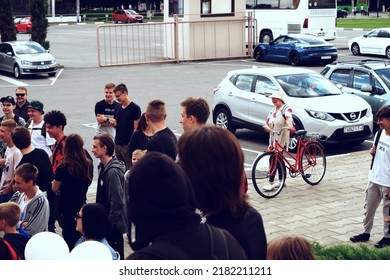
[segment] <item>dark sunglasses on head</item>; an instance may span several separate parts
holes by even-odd
[[[22,97],[26,95],[27,94],[21,93],[17,93],[16,96],[18,97]]]

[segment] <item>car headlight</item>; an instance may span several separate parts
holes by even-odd
[[[54,58],[52,61],[51,59],[51,64],[55,64],[56,62]]]
[[[316,111],[312,110],[306,110],[307,113],[312,117],[316,119],[318,119],[326,121],[333,121],[336,119],[333,117],[329,114],[325,112]]]
[[[22,60],[21,63],[22,65],[27,66],[31,66],[32,64],[32,62],[26,60]]]

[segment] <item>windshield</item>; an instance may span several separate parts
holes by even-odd
[[[338,88],[331,82],[320,74],[294,74],[290,75],[277,76],[275,77],[286,93],[288,95],[292,97],[305,98],[316,97],[323,96],[336,95],[342,94],[339,88]]]
[[[389,89],[390,87],[390,68],[383,68],[385,69],[381,69],[375,70],[375,72],[386,85]]]
[[[126,13],[130,15],[136,15],[137,13],[133,10],[127,10]]]
[[[44,53],[46,52],[44,48],[41,46],[37,44],[33,43],[29,43],[25,44],[18,44],[14,46],[14,47],[16,54],[33,54]]]

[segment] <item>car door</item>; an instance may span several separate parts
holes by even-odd
[[[264,125],[269,113],[273,107],[272,100],[268,96],[277,91],[279,91],[278,87],[275,84],[271,79],[265,76],[261,75],[257,75],[254,84],[254,92],[251,99],[249,103],[248,118],[248,122],[260,125]]]
[[[379,30],[372,30],[371,32],[367,33],[367,35],[363,40],[362,44],[358,45],[360,46],[361,53],[374,54],[379,54],[379,49],[378,45],[379,45],[381,40],[382,39],[378,38]]]
[[[228,98],[228,102],[230,109],[233,118],[242,121],[247,122],[248,118],[248,113],[249,103],[254,93],[252,91],[252,86],[254,78],[254,74],[239,74],[234,77],[232,87],[228,90],[227,94]]]
[[[291,46],[291,44],[287,41],[286,43],[285,41],[287,37],[286,36],[282,36],[272,41],[272,42],[269,46],[267,53],[267,60],[278,61],[288,61],[288,54],[290,50]]]
[[[379,96],[375,94],[375,87],[376,87],[374,78],[368,71],[358,70],[352,70],[351,89],[351,93],[356,95],[359,96],[367,101],[370,105],[373,111],[373,112],[377,112],[379,109]],[[366,86],[371,86],[372,90],[368,91],[367,91],[363,89],[368,87]],[[377,83],[379,83],[378,80]]]
[[[14,60],[13,55],[9,55],[6,53],[14,53],[12,48],[10,44],[6,43],[2,43],[0,47],[1,56],[0,69],[4,71],[11,72],[12,72],[14,63]]]
[[[384,30],[380,30],[378,34],[377,40],[378,42],[376,46],[377,48],[377,54],[382,55],[386,55],[386,50],[387,48],[390,44],[390,34],[388,31]]]

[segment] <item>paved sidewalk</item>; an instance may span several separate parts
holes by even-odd
[[[272,199],[265,199],[258,195],[251,185],[249,191],[250,202],[259,210],[263,217],[268,241],[281,235],[292,234],[301,235],[313,241],[317,241],[323,245],[350,243],[349,238],[364,231],[362,225],[364,209],[365,190],[367,183],[367,178],[371,157],[367,150],[355,153],[327,158],[327,169],[324,180],[318,185],[312,186],[305,183],[301,177],[293,178],[287,176],[286,186],[278,196]],[[376,244],[383,236],[383,222],[381,206],[379,206],[376,216],[370,244]]]
[[[292,234],[304,236],[310,240],[317,241],[323,245],[346,243],[352,244],[348,238],[363,231],[362,224],[364,209],[365,190],[367,183],[367,176],[371,158],[367,150],[350,154],[335,156],[327,158],[327,169],[324,179],[319,185],[311,186],[305,183],[301,177],[293,178],[287,176],[286,186],[278,196],[272,199],[266,199],[257,194],[252,185],[251,179],[249,179],[249,194],[250,203],[262,214],[268,241],[278,236]],[[377,212],[371,239],[369,243],[374,244],[382,238],[383,226],[381,205]],[[95,189],[92,185],[87,199],[91,202],[95,200]],[[125,238],[125,252],[128,256],[132,252]]]

